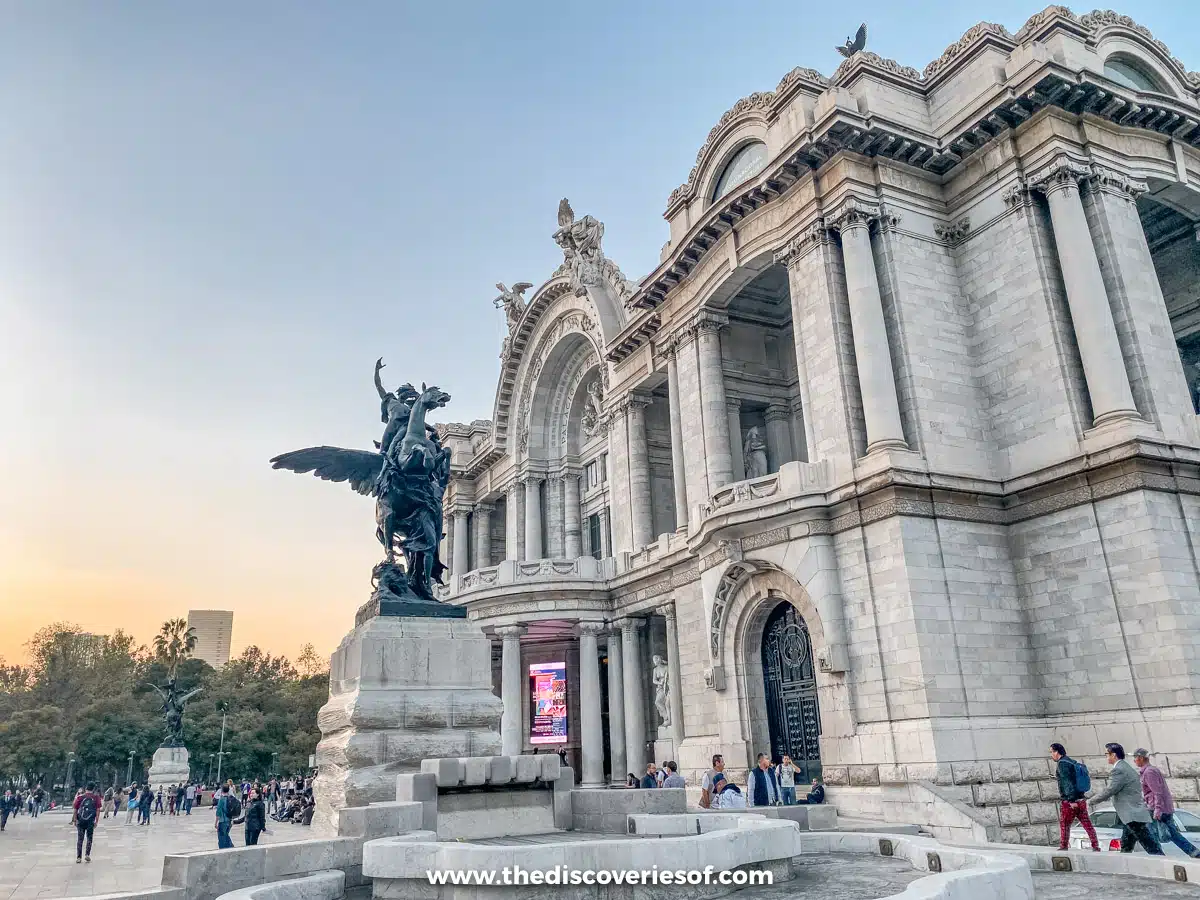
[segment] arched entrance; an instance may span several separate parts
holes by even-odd
[[[815,668],[808,626],[793,604],[785,600],[777,605],[768,616],[763,632],[761,647],[762,665],[772,761],[778,762],[786,752],[798,769],[798,785],[821,775],[820,747],[819,743],[820,725]]]

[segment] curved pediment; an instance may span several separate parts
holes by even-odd
[[[529,391],[523,386],[518,397],[518,382],[524,383],[536,367],[538,358],[553,348],[546,347],[547,336],[569,318],[571,322],[569,328],[587,335],[598,357],[602,358],[605,339],[594,303],[589,295],[580,296],[573,290],[570,279],[565,273],[556,273],[535,292],[511,331],[501,355],[501,367],[492,422],[492,443],[497,450],[514,455],[517,451],[516,434],[517,404],[526,402]],[[602,367],[603,377],[607,383],[607,370]],[[560,300],[564,308],[559,311]]]

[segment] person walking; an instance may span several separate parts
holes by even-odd
[[[128,825],[132,824],[134,815],[138,809],[137,789],[135,785],[130,785],[126,805],[126,817],[125,824]]]
[[[103,798],[97,793],[93,782],[88,782],[84,791],[74,799],[73,807],[72,824],[76,827],[77,837],[76,851],[77,855],[76,863],[83,861],[90,863],[95,825],[103,803]]]
[[[103,804],[103,814],[102,818],[107,819],[110,813],[114,794],[114,786],[109,786],[104,793]]]
[[[1159,843],[1149,827],[1152,820],[1150,811],[1143,800],[1141,780],[1137,772],[1125,758],[1125,751],[1120,743],[1110,743],[1105,745],[1108,762],[1112,767],[1108,788],[1090,799],[1093,810],[1097,804],[1111,798],[1118,817],[1122,823],[1121,853],[1131,853],[1136,840],[1150,855],[1165,855]]]
[[[113,785],[112,808],[112,817],[116,818],[121,808],[125,798],[124,789],[120,784]]]
[[[245,822],[245,846],[256,846],[260,834],[266,829],[266,814],[265,805],[258,790],[253,788],[250,794],[249,801],[244,813],[241,817],[234,820],[235,824]]]
[[[181,783],[176,785],[174,793],[174,800],[173,804],[174,810],[174,815],[180,815],[183,808],[186,791],[185,784]]]
[[[1059,850],[1069,850],[1069,836],[1072,823],[1077,818],[1090,840],[1093,851],[1100,852],[1097,834],[1089,816],[1086,794],[1090,786],[1090,777],[1086,773],[1086,768],[1068,756],[1062,743],[1051,743],[1050,755],[1056,766],[1056,779],[1060,798],[1059,813],[1060,837]]]
[[[43,805],[45,801],[45,792],[40,781],[31,795],[32,804],[31,809],[31,814],[33,818],[37,818],[43,810]]]
[[[774,769],[770,764],[770,760],[765,753],[759,753],[756,762],[756,767],[751,771],[748,786],[750,805],[757,807],[776,806],[781,804],[781,798],[779,783]]]
[[[194,804],[196,799],[197,789],[195,784],[188,783],[185,792],[184,807],[185,815],[190,816]]]
[[[777,777],[784,805],[796,805],[796,798],[795,777],[798,771],[788,754],[783,754],[781,762],[776,769]]]
[[[230,792],[229,783],[221,786],[216,805],[215,820],[218,842],[218,849],[233,849],[233,844],[229,833],[232,820],[235,816],[235,806],[237,802]]]
[[[157,814],[163,814],[164,810],[163,799],[163,791],[160,786],[155,793],[155,799],[153,812]]]
[[[714,808],[712,801],[714,796],[713,783],[716,775],[723,773],[724,767],[724,762],[722,754],[714,754],[711,759],[712,767],[705,775],[702,782],[702,789],[700,802],[701,808]]]
[[[19,808],[20,802],[18,798],[14,797],[13,792],[9,788],[0,799],[0,833],[5,830],[9,817]]]
[[[1175,809],[1172,795],[1160,770],[1150,762],[1151,753],[1142,747],[1134,750],[1134,763],[1139,771],[1144,802],[1151,812],[1152,820],[1159,825],[1157,837],[1160,841],[1168,839],[1191,858],[1200,857],[1200,851],[1189,841],[1181,833],[1174,818]]]

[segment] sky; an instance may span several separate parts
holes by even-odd
[[[635,280],[653,268],[666,237],[665,198],[686,176],[711,126],[741,96],[768,89],[797,64],[831,74],[841,58],[833,50],[866,19],[869,49],[920,69],[983,17],[1015,30],[1045,2],[971,4],[859,2],[852,7],[743,0],[464,3],[432,2],[0,0],[0,657],[19,662],[35,629],[64,620],[99,633],[121,628],[148,642],[162,621],[196,608],[232,609],[234,653],[251,644],[294,657],[308,641],[327,655],[352,625],[378,555],[371,502],[342,486],[269,469],[270,456],[316,443],[366,448],[381,432],[371,367],[382,355],[386,382],[435,382],[454,397],[443,418],[459,422],[491,416],[505,317],[491,306],[497,281],[542,283],[562,260],[552,238],[559,198],[605,222],[604,252]],[[1122,4],[1191,68],[1200,70],[1200,35],[1190,0]]]

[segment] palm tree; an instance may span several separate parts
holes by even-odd
[[[165,621],[154,639],[154,647],[157,658],[168,665],[171,679],[175,677],[176,671],[180,662],[191,654],[195,647],[197,640],[194,629],[188,626],[186,620],[178,618]]]

